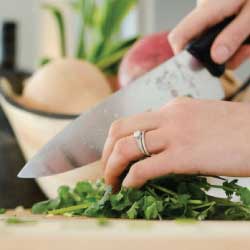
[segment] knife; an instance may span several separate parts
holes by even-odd
[[[179,96],[190,96],[201,99],[223,99],[224,93],[218,78],[225,72],[225,65],[219,65],[213,62],[210,55],[210,50],[213,43],[218,34],[232,21],[233,17],[225,20],[221,23],[211,28],[204,34],[192,42],[185,50],[175,57],[159,66],[134,82],[125,88],[115,93],[95,107],[81,115],[39,151],[24,167],[18,175],[21,178],[35,178],[54,175],[75,169],[99,160],[101,155],[108,132],[111,125],[117,119],[151,110],[156,110],[172,99]]]

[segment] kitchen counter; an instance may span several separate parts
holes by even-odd
[[[169,221],[139,221],[117,220],[109,220],[106,224],[102,225],[96,219],[78,218],[74,218],[38,216],[32,216],[28,211],[17,213],[17,217],[32,221],[29,223],[15,225],[6,223],[6,219],[14,213],[0,216],[0,235],[1,249],[8,250],[64,250],[68,249],[103,250],[136,250],[140,249],[147,250],[157,249],[188,250],[209,250],[213,249],[220,250],[229,250],[233,249],[242,250],[246,250],[250,244],[250,222],[195,222],[189,223]]]
[[[34,202],[45,199],[44,197],[36,184],[33,180],[23,180],[16,178],[17,174],[22,167],[25,163],[25,161],[16,140],[11,128],[1,108],[0,109],[0,207],[13,208],[20,205],[24,205],[26,207],[30,207]]]

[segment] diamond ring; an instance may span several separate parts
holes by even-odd
[[[145,131],[138,130],[134,132],[133,136],[135,139],[137,143],[139,149],[144,156],[150,157],[151,155],[147,149],[145,141]]]

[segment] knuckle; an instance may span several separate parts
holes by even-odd
[[[193,99],[186,96],[180,96],[182,97],[178,97],[174,99],[171,101],[170,100],[170,104],[174,105],[175,104],[180,104],[189,102],[193,101],[191,100]]]
[[[115,154],[119,156],[121,158],[128,158],[129,156],[128,143],[128,139],[126,138],[124,138],[120,140],[116,143],[114,150]]]
[[[186,115],[186,116],[178,118],[175,123],[172,124],[172,134],[171,136],[172,140],[172,144],[179,148],[183,148],[190,147],[194,144],[194,141],[196,137],[197,131],[197,125],[199,122],[197,123],[195,119],[190,115]]]
[[[181,120],[185,119],[186,121],[187,116],[192,115],[195,109],[195,105],[196,101],[194,99],[186,97],[179,97],[170,102],[168,106],[171,107],[171,110],[174,120],[178,120],[177,121],[181,119]]]
[[[177,133],[175,133],[175,139],[174,141],[175,147],[179,148],[181,150],[185,150],[183,149],[190,148],[193,144],[193,134],[192,129],[188,129],[184,128],[183,129],[181,132]]]
[[[118,121],[113,122],[109,131],[109,137],[113,138],[114,139],[120,138],[119,137],[121,131],[122,123],[122,121],[120,120],[116,120]]]
[[[165,105],[162,107],[161,111],[170,110],[170,109],[172,110],[180,107],[183,103],[189,102],[193,99],[186,97],[178,97],[170,101]],[[183,105],[184,107],[186,106],[184,105]]]
[[[145,171],[143,169],[143,167],[142,167],[140,162],[139,162],[135,164],[130,168],[130,169],[129,173],[132,178],[137,181],[144,181],[145,179]]]
[[[168,127],[171,132],[172,143],[177,144],[187,144],[192,138],[195,132],[196,124],[200,123],[197,120],[198,118],[196,110],[192,103],[179,103],[178,105],[174,106],[172,110],[171,111],[171,118],[168,119]]]

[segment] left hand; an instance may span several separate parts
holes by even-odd
[[[149,180],[172,173],[183,174],[219,175],[228,176],[250,176],[250,105],[243,103],[233,103],[221,101],[211,101],[197,100],[186,98],[179,98],[169,103],[157,112],[148,112],[132,117],[125,118],[115,122],[111,128],[105,146],[102,159],[105,167],[105,179],[106,183],[116,188],[120,185],[120,176],[124,172],[131,162],[138,161],[130,169],[122,184],[127,187],[139,187],[145,184]],[[148,150],[152,155],[151,157],[141,160],[143,156],[138,148],[133,133],[137,130],[146,131],[145,139]]]

